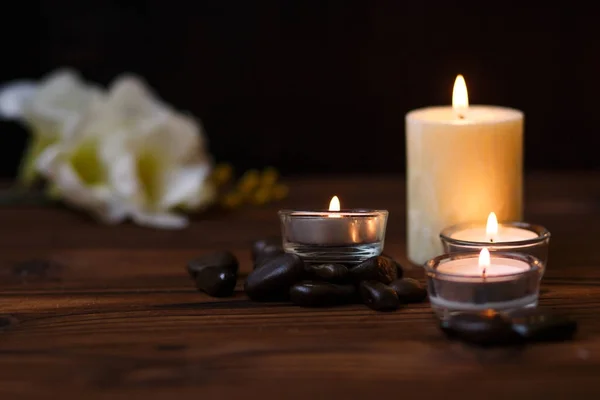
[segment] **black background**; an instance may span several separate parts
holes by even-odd
[[[142,75],[163,99],[200,117],[204,124],[215,160],[232,162],[239,170],[274,165],[286,174],[317,173],[395,173],[404,171],[404,115],[409,110],[427,105],[450,104],[453,81],[459,72],[466,77],[471,104],[497,104],[522,109],[526,115],[526,169],[590,169],[600,167],[598,131],[600,124],[600,16],[594,10],[557,2],[485,2],[257,0],[141,1],[125,2],[90,0],[76,1],[9,2],[2,8],[0,31],[3,39],[0,79],[38,78],[63,65],[78,69],[86,79],[105,84],[124,71]],[[0,123],[0,174],[13,176],[26,141],[26,132],[15,123]]]

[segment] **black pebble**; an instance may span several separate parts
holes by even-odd
[[[251,254],[254,265],[254,269],[263,264],[270,257],[284,253],[284,250],[282,246],[282,242],[281,238],[276,237],[267,238],[255,241],[252,245]]]
[[[354,285],[346,284],[337,284],[326,282],[309,282],[298,283],[292,286],[289,291],[290,299],[296,305],[307,307],[312,307],[327,306],[352,303],[355,299],[356,293],[356,289]]]
[[[468,343],[488,346],[509,344],[517,342],[519,338],[514,332],[510,321],[505,315],[489,310],[488,311],[477,313],[470,313],[468,312],[455,314],[448,318],[441,321],[440,328],[451,338],[461,340]]]
[[[360,283],[359,292],[364,304],[373,310],[382,311],[392,311],[398,309],[400,303],[396,292],[388,286],[380,282],[374,281],[364,281]]]
[[[289,291],[290,287],[302,279],[304,272],[304,264],[301,258],[294,254],[288,253],[284,253],[268,259],[261,267],[254,270],[248,276],[245,285],[245,290],[247,294],[252,300],[259,301],[282,300],[289,297]]]
[[[403,277],[403,268],[400,263],[397,262],[394,258],[387,254],[383,253],[382,252],[381,256],[388,258],[392,260],[396,266],[397,272],[397,279],[399,279]]]
[[[524,339],[530,341],[559,341],[572,339],[577,330],[577,325],[576,321],[554,313],[549,310],[539,309],[526,309],[515,312],[509,314],[513,330]]]
[[[191,278],[195,279],[197,272],[207,267],[222,267],[237,274],[239,266],[237,258],[229,251],[218,251],[198,257],[188,262],[187,267],[187,271]]]
[[[345,282],[348,278],[349,270],[345,265],[339,264],[310,264],[305,267],[308,276],[312,279],[318,280],[322,280],[328,282]]]
[[[423,285],[418,281],[414,279],[410,278],[405,278],[401,279],[398,279],[392,282],[389,286],[395,291],[401,303],[414,303],[423,302],[427,296],[427,292]]]
[[[357,282],[371,280],[380,282],[386,284],[388,284],[397,279],[398,275],[397,267],[395,261],[388,257],[382,256],[376,256],[368,259],[356,266],[350,269],[350,274],[353,280]]]
[[[198,289],[214,297],[227,297],[233,294],[237,280],[237,275],[239,264],[237,260],[233,254],[227,251],[221,251],[202,256],[190,261],[187,266],[188,272],[195,282]]]

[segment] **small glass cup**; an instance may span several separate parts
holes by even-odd
[[[372,210],[352,209],[337,211],[309,211],[283,210],[279,211],[284,250],[298,255],[308,263],[332,263],[357,264],[368,258],[382,254],[383,249],[388,215],[388,210]]]
[[[490,309],[498,311],[510,312],[525,308],[537,307],[540,283],[543,265],[540,260],[531,255],[515,253],[491,253],[492,259],[501,264],[508,266],[508,270],[514,272],[484,276],[462,275],[457,272],[445,272],[439,270],[449,267],[453,262],[457,267],[459,263],[477,265],[480,252],[468,253],[445,254],[429,260],[424,266],[428,284],[428,294],[432,310],[441,318],[445,318],[456,312],[477,312]]]
[[[486,242],[470,241],[458,239],[453,236],[458,232],[473,228],[481,227],[481,225],[469,223],[454,225],[443,230],[440,234],[440,238],[445,252],[450,254],[455,253],[472,252],[486,248],[491,252],[510,252],[526,254],[533,256],[541,261],[543,266],[542,274],[547,266],[550,236],[550,232],[543,226],[521,222],[509,222],[500,224],[501,227],[505,227],[521,229],[533,232],[535,237],[516,241],[498,242]]]

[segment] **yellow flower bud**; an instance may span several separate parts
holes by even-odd
[[[272,195],[273,199],[277,200],[281,200],[287,197],[289,193],[289,189],[286,185],[280,184],[273,186],[272,193]]]
[[[261,175],[261,180],[260,185],[269,187],[274,185],[278,179],[279,178],[279,174],[277,170],[273,167],[268,167],[263,170],[263,171]]]
[[[253,169],[246,172],[244,174],[240,179],[238,183],[238,190],[244,195],[248,195],[252,192],[259,186],[260,180],[260,175],[258,171]]]
[[[217,165],[214,169],[212,173],[212,179],[214,183],[218,186],[222,186],[230,181],[233,175],[233,167],[229,164],[224,163]]]
[[[254,193],[251,199],[252,203],[256,205],[261,205],[265,204],[269,202],[271,198],[271,188],[262,186],[261,185]]]

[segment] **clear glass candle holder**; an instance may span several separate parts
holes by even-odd
[[[309,263],[336,263],[354,264],[359,263],[370,257],[380,255],[383,250],[388,214],[388,210],[371,210],[354,209],[338,211],[306,211],[284,210],[279,211],[284,251],[297,254]]]
[[[456,312],[477,312],[489,309],[508,312],[526,308],[536,307],[538,303],[539,290],[543,265],[541,261],[535,257],[530,255],[517,253],[491,253],[491,266],[487,268],[492,273],[477,275],[460,272],[476,267],[480,256],[480,252],[466,253],[444,254],[428,261],[424,266],[428,284],[428,295],[432,309],[441,318],[446,318]],[[497,272],[492,271],[495,265]]]
[[[524,239],[498,242],[484,241],[464,240],[459,237],[459,233],[470,230],[481,229],[485,230],[485,226],[470,223],[454,225],[445,229],[440,233],[440,237],[445,253],[451,254],[453,253],[474,252],[485,247],[491,252],[509,252],[525,254],[533,256],[541,261],[543,266],[542,274],[547,265],[550,236],[550,232],[543,226],[521,222],[511,222],[499,224],[500,229],[507,228],[516,232],[523,231],[531,232]]]

